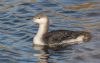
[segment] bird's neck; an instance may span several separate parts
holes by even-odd
[[[37,33],[35,37],[34,38],[34,43],[38,45],[44,45],[43,39],[43,35],[48,32],[48,23],[44,24],[39,25],[39,28]]]
[[[38,31],[36,35],[40,37],[41,37],[46,33],[48,32],[48,23],[40,25],[39,24],[39,28]]]

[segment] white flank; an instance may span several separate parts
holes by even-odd
[[[78,44],[83,43],[84,36],[82,35],[76,38],[76,39],[64,40],[62,43],[74,44]]]

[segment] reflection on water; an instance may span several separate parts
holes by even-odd
[[[48,60],[49,56],[48,49],[46,46],[36,46],[36,45],[32,48],[36,51],[38,51],[33,55],[39,59],[39,61],[37,62],[42,63],[48,63],[49,61]]]
[[[67,63],[100,63],[100,23],[100,1],[98,0],[77,0],[55,0],[0,0],[0,63]],[[50,27],[49,31],[54,30],[60,29],[71,30],[86,30],[92,33],[93,37],[93,38],[90,42],[81,44],[79,45],[74,45],[70,47],[66,47],[66,48],[62,50],[58,50],[54,51],[50,50],[46,47],[45,46],[35,46],[33,47],[32,41],[34,36],[37,31],[38,27],[32,21],[32,17],[39,12],[43,12],[49,16],[50,20]]]
[[[63,54],[67,53],[65,54],[72,53],[71,51],[73,50],[71,46],[69,46],[65,48],[64,48],[61,50],[62,49],[58,50],[52,50],[51,48],[51,50],[46,46],[44,46],[34,45],[33,48],[34,49],[36,53],[32,55],[38,58],[40,60],[37,62],[42,63],[54,63],[56,62],[51,60],[53,60],[57,57],[59,57],[59,60],[63,60],[62,56],[63,58]],[[64,51],[67,50],[67,52]],[[60,57],[61,55],[61,59]],[[54,58],[54,56],[55,56],[55,57]]]

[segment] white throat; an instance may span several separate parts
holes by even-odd
[[[33,43],[37,45],[45,45],[44,41],[43,40],[43,35],[48,32],[48,23],[43,23],[45,24],[40,24],[39,27],[38,31],[35,37],[34,38]]]

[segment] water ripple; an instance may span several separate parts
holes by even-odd
[[[94,0],[89,1],[85,0],[78,0],[76,1],[72,0],[68,1],[62,0],[56,0],[52,1],[46,0],[12,0],[0,0],[0,62],[3,63],[38,63],[36,62],[45,63],[84,63],[100,63],[100,45],[100,22],[100,11],[99,13],[100,7],[99,3],[100,4],[99,0],[96,0],[94,3]],[[50,20],[50,30],[48,31],[60,29],[73,30],[85,30],[89,31],[93,34],[93,38],[90,42],[78,45],[74,45],[69,47],[66,47],[65,49],[57,51],[48,50],[48,51],[43,47],[36,47],[32,44],[34,35],[35,35],[38,29],[38,26],[34,25],[36,24],[32,22],[32,19],[35,14],[39,13],[42,12],[43,12],[49,16]]]

